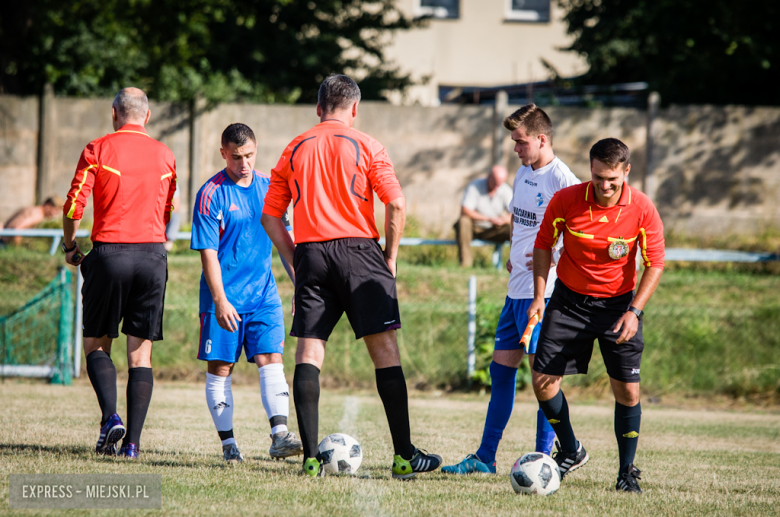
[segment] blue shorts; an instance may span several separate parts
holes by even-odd
[[[520,340],[528,324],[528,317],[526,313],[533,299],[512,299],[507,297],[497,326],[494,350],[516,350],[521,348]],[[528,348],[527,354],[535,354],[540,333],[542,326],[540,321],[534,328]]]
[[[283,314],[281,303],[277,304],[270,303],[265,305],[253,313],[240,314],[241,320],[238,324],[238,330],[232,333],[220,327],[214,313],[200,313],[201,328],[198,359],[205,361],[221,361],[229,363],[236,363],[239,359],[243,348],[248,362],[253,362],[253,357],[258,354],[283,353],[285,333]]]

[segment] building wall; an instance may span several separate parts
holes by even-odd
[[[691,235],[758,234],[769,227],[780,228],[780,108],[711,107],[671,107],[661,110],[654,128],[656,142],[652,158],[657,186],[656,202],[667,230]],[[497,127],[512,108],[495,115],[491,106],[414,107],[362,102],[356,127],[385,144],[406,195],[409,212],[429,232],[443,236],[452,235],[452,225],[459,213],[462,193],[468,182],[487,173],[493,160],[493,133],[501,136],[501,161],[512,173],[519,165],[506,130]],[[36,201],[36,178],[42,178],[41,196],[66,195],[81,150],[91,140],[111,131],[109,98],[96,100],[53,98],[44,139],[51,174],[43,175],[38,170],[39,100],[0,95],[0,222],[8,218],[13,212]],[[221,132],[229,123],[241,121],[251,125],[258,139],[257,169],[270,173],[287,143],[318,122],[314,106],[226,104],[197,113],[193,127],[200,128],[192,134],[189,107],[167,103],[153,103],[149,132],[174,150],[185,216],[189,218],[189,171],[196,171],[192,183],[194,191],[225,166],[219,154]],[[555,126],[554,147],[557,155],[583,180],[589,179],[588,149],[597,140],[608,136],[622,139],[632,149],[631,185],[642,189],[646,166],[647,119],[645,111],[621,108],[592,109],[555,107],[548,110]],[[190,152],[198,162],[190,166]],[[377,205],[378,219],[382,214],[381,205]]]
[[[572,38],[566,34],[566,26],[561,20],[563,14],[555,0],[551,0],[551,21],[546,23],[507,21],[505,17],[505,0],[460,0],[460,19],[431,19],[425,27],[397,33],[386,51],[386,58],[398,64],[403,72],[410,73],[416,81],[428,76],[429,82],[412,88],[405,99],[394,97],[393,102],[429,106],[438,105],[438,86],[496,86],[546,80],[549,75],[540,61],[544,59],[555,67],[562,76],[568,77],[583,74],[587,69],[585,61],[575,53],[558,50],[569,45]],[[415,7],[420,0],[398,0],[399,10],[410,16],[415,16]]]

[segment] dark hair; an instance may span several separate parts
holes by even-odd
[[[553,125],[548,115],[539,107],[532,103],[523,106],[512,114],[505,118],[503,124],[506,129],[512,131],[522,126],[526,131],[529,136],[536,136],[543,134],[547,136],[552,144],[553,136]]]
[[[229,124],[223,132],[221,138],[221,143],[224,149],[230,143],[234,143],[238,148],[246,144],[247,140],[251,140],[252,142],[257,143],[256,138],[251,128],[244,124],[240,123]]]
[[[318,93],[318,102],[324,113],[331,113],[348,108],[361,99],[361,93],[359,88],[355,81],[346,75],[331,74],[321,84]]]
[[[624,170],[629,163],[630,157],[630,150],[623,142],[615,138],[608,138],[600,140],[590,148],[590,162],[596,159],[613,169],[622,163]]]

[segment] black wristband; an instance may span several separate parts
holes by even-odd
[[[64,253],[69,253],[75,250],[78,246],[75,240],[74,239],[73,246],[70,248],[66,248],[65,244],[63,241],[61,244],[61,249],[62,249]]]
[[[628,308],[628,310],[636,315],[638,320],[641,320],[643,316],[644,312],[643,311],[632,306]]]

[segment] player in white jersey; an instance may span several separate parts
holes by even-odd
[[[496,473],[496,452],[514,405],[517,370],[525,352],[532,366],[541,325],[536,324],[526,352],[520,342],[528,322],[527,310],[534,297],[532,258],[535,238],[549,202],[557,191],[580,182],[563,162],[555,156],[552,148],[553,126],[547,114],[533,103],[522,107],[504,120],[504,126],[511,131],[511,137],[516,144],[514,149],[524,166],[518,168],[513,187],[510,256],[506,266],[510,276],[506,301],[497,327],[493,357],[490,367],[492,385],[491,394],[481,445],[475,454],[470,454],[458,464],[441,468],[443,472],[453,474]],[[540,409],[537,415],[536,451],[550,454],[555,434]],[[546,298],[550,297],[556,276],[555,263],[560,255],[560,248],[554,255],[548,279]]]

